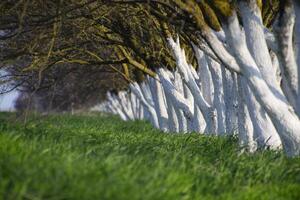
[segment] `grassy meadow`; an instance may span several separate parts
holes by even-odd
[[[287,158],[281,152],[261,151],[254,154],[242,153],[236,138],[228,137],[203,136],[199,134],[166,134],[152,128],[150,124],[144,121],[130,122],[124,122],[115,116],[87,115],[53,115],[49,116],[33,115],[25,122],[12,113],[0,113],[0,199],[6,200],[33,199],[59,200],[63,199],[94,200],[98,199],[125,200],[185,199],[197,200],[222,199],[246,199],[279,200],[300,199],[300,158]]]

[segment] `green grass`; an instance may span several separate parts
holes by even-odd
[[[151,200],[160,199],[244,199],[278,200],[300,199],[300,158],[286,158],[282,153],[267,151],[250,154],[241,154],[235,138],[229,137],[222,138],[202,136],[198,134],[165,134],[153,129],[147,122],[122,122],[119,118],[108,116],[70,116],[66,115],[45,117],[39,116],[33,116],[25,125],[14,118],[14,114],[0,113],[0,199],[6,200],[31,199],[88,199],[92,200],[101,199],[121,200],[147,199]]]

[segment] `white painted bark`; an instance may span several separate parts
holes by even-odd
[[[111,103],[111,107],[115,112],[117,114],[123,119],[121,120],[127,121],[128,119],[128,118],[122,109],[118,101],[115,96],[116,95],[112,95],[109,91],[107,94],[108,101],[109,100]]]
[[[270,48],[273,52],[278,53],[279,51],[279,47],[278,42],[275,36],[270,30],[265,27],[264,28],[264,34],[268,48]]]
[[[137,115],[135,107],[136,109],[136,96],[132,93],[130,93],[130,103],[131,107],[130,105],[131,108],[135,119],[137,119],[138,116]]]
[[[225,117],[225,107],[224,94],[223,87],[222,72],[221,65],[213,60],[212,59],[208,59],[208,65],[212,76],[214,91],[213,107],[216,109],[217,119],[217,134],[221,134],[219,135],[225,134],[226,130]]]
[[[144,119],[144,106],[141,104],[140,103],[139,110],[139,118],[137,119],[142,120]]]
[[[197,84],[201,91],[203,95],[203,97],[208,104],[212,105],[213,101],[214,90],[213,85],[212,77],[209,69],[207,61],[207,57],[204,53],[198,46],[194,45],[193,46],[193,47],[197,61],[197,67],[198,65],[197,71],[199,79],[197,82]],[[199,107],[195,103],[195,107],[194,111],[195,115],[194,120],[194,128],[196,132],[199,132],[204,133],[205,131],[206,123],[204,119],[203,115]]]
[[[296,17],[295,21],[294,36],[294,40],[296,60],[297,64],[298,74],[298,92],[297,107],[297,111],[298,117],[300,117],[299,113],[300,113],[300,93],[300,2],[297,0],[292,1],[294,2],[295,13]]]
[[[187,118],[191,119],[193,116],[193,107],[188,100],[184,98],[183,93],[184,92],[180,93],[177,88],[173,85],[171,81],[163,69],[159,69],[158,72],[158,73],[160,77],[161,83],[164,89],[167,99],[170,98],[172,102],[175,107],[183,112]]]
[[[123,96],[125,102],[126,100],[127,103],[127,108],[128,112],[131,117],[131,121],[132,120],[136,119],[134,118],[134,114],[131,105],[132,107],[130,99],[130,94],[129,93],[124,91],[124,98]]]
[[[123,112],[124,112],[128,119],[129,120],[133,120],[134,118],[132,113],[129,107],[128,102],[126,98],[126,92],[122,91],[120,91],[119,93],[118,91],[118,96],[119,102]]]
[[[128,100],[128,93],[127,93],[124,91],[120,92],[119,91],[119,96],[121,100],[121,101],[124,106],[126,110],[126,111],[130,117],[131,120],[135,119],[134,118],[130,105],[130,102]]]
[[[247,106],[245,98],[247,98],[245,95],[244,90],[244,86],[243,81],[244,77],[238,76],[238,133],[240,145],[245,148],[249,151],[252,152],[256,151],[257,147],[256,143],[253,139],[254,135],[254,130],[252,122],[250,117],[249,110]]]
[[[139,99],[137,97],[136,102],[136,109],[135,107],[136,113],[136,119],[139,119],[140,112],[140,108],[139,110],[141,104]]]
[[[270,51],[270,55],[272,60],[272,65],[276,72],[276,80],[278,85],[281,85],[282,79],[281,73],[281,69],[279,61],[277,55],[274,53],[276,52]]]
[[[260,10],[257,5],[256,0],[251,0],[247,1],[239,1],[239,9],[240,7],[243,22],[247,45],[250,52],[257,65],[264,80],[265,80],[269,87],[276,97],[286,101],[286,98],[284,97],[279,84],[277,84],[276,75],[276,68],[272,67],[272,62],[267,45],[265,38],[263,24]],[[255,140],[257,141],[259,147],[264,147],[265,145],[272,148],[272,149],[276,149],[280,147],[281,143],[280,139],[276,130],[269,117],[263,108],[259,104],[256,100],[252,92],[248,86],[245,87],[246,94],[249,98],[247,103],[250,109],[250,116],[251,116],[255,132],[254,133]]]
[[[211,106],[211,105],[207,103],[202,95],[201,91],[189,69],[191,69],[190,68],[186,60],[185,54],[183,50],[180,48],[179,39],[177,38],[176,44],[172,38],[168,38],[169,44],[172,49],[174,56],[176,60],[177,67],[185,83],[189,88],[191,92],[193,95],[195,103],[199,106],[207,124],[206,131],[210,133],[216,133],[216,118],[214,110]]]
[[[161,83],[156,79],[160,79],[157,77],[155,79],[148,77],[149,84],[152,95],[153,100],[155,109],[158,117],[160,129],[166,132],[167,130],[168,132],[168,116],[167,107],[164,99],[165,97],[165,96]]]
[[[249,51],[241,33],[237,17],[235,13],[230,17],[228,19],[228,27],[230,39],[231,46],[234,52],[237,61],[242,70],[242,73],[247,80],[256,98],[267,112],[271,118],[282,141],[284,150],[287,154],[291,156],[300,154],[300,123],[299,119],[292,108],[285,102],[284,102],[275,96],[268,86],[266,82],[263,78],[257,65],[251,55]]]
[[[256,99],[252,91],[248,85],[246,81],[244,81],[243,86],[244,86],[245,98],[244,98],[248,107],[254,130],[254,132],[253,139],[257,142],[257,146],[260,148],[265,148],[276,149],[274,150],[281,148],[281,141],[277,132],[272,122],[267,114]]]
[[[145,81],[139,84],[139,85],[142,93],[145,98],[146,101],[153,107],[154,107],[154,97],[152,95],[149,84],[149,83]]]
[[[194,116],[192,120],[192,125],[193,131],[197,132],[198,133],[205,133],[206,122],[205,121],[202,113],[201,112],[200,108],[199,108],[196,103],[194,106]]]
[[[234,72],[240,72],[240,67],[236,61],[236,60],[226,49],[224,45],[217,37],[213,31],[205,31],[204,34],[206,41],[209,45],[215,54],[222,62],[228,69]]]
[[[276,69],[272,67],[272,62],[267,45],[264,32],[264,28],[261,15],[261,12],[257,5],[256,0],[251,0],[247,1],[239,1],[239,9],[240,9],[243,22],[245,35],[248,48],[260,71],[264,79],[270,88],[278,98],[281,98],[284,102],[287,99],[284,97],[279,85],[276,80]]]
[[[237,99],[238,95],[237,90],[237,85],[236,74],[233,73],[226,69],[227,68],[222,67],[223,90],[224,92],[225,112],[226,133],[227,134],[232,134],[238,129],[237,116],[237,106],[238,104]]]
[[[221,31],[213,31],[213,32],[217,37],[219,40],[220,41],[223,43],[226,43],[226,36],[223,30],[219,30]]]
[[[185,98],[193,111],[193,114],[195,114],[194,111],[195,113],[194,103],[194,99],[191,92],[190,91],[187,85],[185,83],[183,84],[184,96]],[[189,119],[187,119],[187,132],[192,132],[193,130],[193,119],[196,117],[194,116]]]
[[[178,121],[179,125],[179,132],[186,133],[188,128],[188,119],[192,118],[191,117],[191,116],[186,118],[184,115],[187,113],[177,105],[176,107],[177,103],[176,100],[173,98],[170,100],[175,101],[175,102],[172,103],[176,106],[174,107],[174,108],[177,114]],[[184,84],[181,76],[177,70],[175,71],[174,72],[174,81],[173,81],[175,88],[178,92],[178,94],[182,95],[182,99],[184,99],[186,104],[191,107],[192,106],[187,103],[189,103],[186,98],[185,100],[184,93],[183,84]],[[191,110],[190,108],[191,113],[193,112],[192,108]]]
[[[195,46],[201,50],[205,55],[210,57],[216,61],[217,62],[222,63],[222,61],[220,60],[212,49],[206,41],[201,37],[199,37],[199,42],[196,44],[192,43],[193,46]]]
[[[193,45],[194,50],[197,61],[198,67],[198,74],[200,82],[197,83],[200,84],[200,88],[202,92],[204,98],[207,102],[208,104],[212,105],[213,99],[213,95],[214,91],[212,77],[210,72],[205,54],[200,50],[197,46]]]
[[[243,22],[244,30],[241,30],[236,14],[230,17],[224,28],[226,34],[205,30],[203,34],[210,47],[204,43],[205,48],[209,48],[213,52],[205,51],[206,55],[198,47],[194,46],[194,50],[198,65],[198,74],[187,62],[184,50],[180,48],[179,39],[175,42],[172,38],[168,39],[175,58],[178,72],[173,75],[163,69],[159,70],[159,81],[151,79],[149,83],[135,84],[131,85],[132,93],[128,96],[120,92],[118,96],[112,95],[107,103],[103,104],[103,109],[119,115],[123,120],[148,118],[154,126],[165,131],[183,132],[192,131],[214,133],[234,132],[238,120],[238,130],[240,142],[252,152],[258,147],[266,145],[275,148],[279,147],[281,142],[286,153],[291,156],[300,154],[300,121],[296,113],[298,104],[299,88],[299,72],[295,57],[299,54],[298,42],[300,37],[295,36],[295,52],[293,48],[293,34],[297,33],[299,25],[293,21],[295,13],[287,7],[281,18],[280,30],[276,39],[271,32],[266,30],[263,26],[260,12],[256,4],[256,0],[238,1]],[[278,59],[276,55],[269,51],[270,47],[276,54],[281,55]],[[235,80],[237,75],[231,72],[238,72],[239,81]],[[278,84],[283,81],[282,87]],[[293,33],[294,23],[296,28]]]
[[[153,106],[150,105],[144,97],[138,84],[136,83],[132,83],[134,84],[130,84],[131,91],[135,94],[142,104],[146,107],[149,112],[151,116],[151,121],[155,128],[159,128],[159,125],[157,115],[155,110]]]
[[[168,128],[170,132],[179,132],[179,128],[178,119],[175,111],[174,106],[170,98],[168,97],[167,96],[167,92],[166,92],[164,87],[162,87],[164,91],[166,103],[168,110],[167,108],[168,116]],[[164,71],[167,73],[167,77],[170,79],[174,78],[172,74],[167,71]],[[162,76],[158,76],[159,80],[160,80],[160,84],[162,82],[160,78]],[[158,75],[159,75],[160,72],[158,70]],[[163,68],[162,70],[164,70]]]
[[[293,0],[295,12],[296,17],[295,22],[294,34],[295,42],[294,40],[295,50],[296,60],[298,68],[298,89],[299,89],[298,93],[300,94],[300,80],[299,82],[300,76],[300,69],[299,71],[300,63],[300,2],[297,0]]]
[[[174,107],[175,109],[176,114],[178,119],[179,127],[179,132],[182,133],[187,133],[188,126],[187,124],[187,120],[185,116],[183,111],[179,109],[176,108],[178,107]]]
[[[175,133],[179,132],[179,125],[177,116],[173,103],[170,98],[165,99],[167,100],[168,110],[167,109],[168,113],[168,125],[169,129],[171,132],[175,132]]]
[[[285,87],[284,86],[285,91],[284,91],[287,96],[289,101],[295,110],[299,117],[300,115],[300,108],[299,85],[298,68],[294,51],[293,41],[293,37],[295,22],[295,12],[293,4],[291,0],[288,0],[285,4],[283,13],[279,17],[276,29],[277,36],[279,44],[279,59],[282,64],[282,69],[281,67],[282,72],[283,80]]]
[[[111,102],[108,102],[107,105],[108,110],[110,110],[112,114],[116,114],[117,116],[117,114],[114,108],[112,107]]]
[[[143,119],[151,122],[151,115],[148,110],[146,106],[142,104],[143,110],[143,115],[144,113]]]

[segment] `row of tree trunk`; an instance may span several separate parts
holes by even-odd
[[[223,30],[217,33],[211,30],[204,32],[203,36],[207,39],[207,46],[213,49],[213,57],[210,52],[203,51],[199,45],[193,44],[194,52],[197,59],[197,66],[191,66],[188,62],[184,51],[180,44],[179,39],[168,38],[169,45],[176,61],[176,71],[170,71],[161,68],[157,70],[157,76],[153,78],[148,77],[143,83],[131,83],[129,92],[122,91],[117,94],[107,93],[107,100],[97,107],[102,111],[117,114],[124,120],[147,119],[156,127],[166,132],[180,132],[184,133],[191,132],[219,135],[237,134],[241,144],[251,152],[262,148],[279,149],[283,148],[288,156],[300,155],[300,82],[299,77],[300,45],[299,41],[300,33],[299,5],[287,4],[277,21],[277,29],[272,33],[264,28],[260,11],[255,0],[249,1],[239,1],[238,6],[241,14],[242,28],[235,12],[222,23]]]

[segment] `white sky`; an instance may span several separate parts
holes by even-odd
[[[19,94],[16,90],[15,90],[11,92],[6,94],[0,94],[0,111],[13,111],[14,109],[14,103],[17,98]],[[0,70],[0,76],[6,74],[5,70]],[[5,34],[3,30],[0,30],[0,35],[3,36]],[[1,92],[1,87],[0,90]]]
[[[17,98],[19,94],[19,92],[15,90],[14,90],[9,93],[1,94],[0,95],[0,111],[14,111],[14,105],[15,101]],[[6,73],[4,70],[0,70],[0,76],[2,76],[6,74]],[[0,92],[1,90],[1,85],[0,87]]]
[[[17,98],[19,94],[17,91],[12,91],[12,92],[5,94],[0,95],[0,111],[14,111],[14,103]]]

